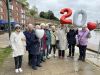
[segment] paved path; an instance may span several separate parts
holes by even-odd
[[[3,33],[5,34],[0,35],[0,48],[4,48],[8,46],[9,46],[9,37],[8,33]]]
[[[87,61],[88,61],[90,62],[89,63],[85,62],[81,62],[77,61],[78,55],[78,50],[76,47],[76,52],[75,59],[67,58],[66,58],[63,60],[57,58],[53,58],[53,57],[45,62],[43,63],[42,64],[43,67],[42,68],[38,68],[38,70],[36,71],[32,70],[31,67],[30,68],[27,64],[27,58],[28,60],[27,52],[24,56],[23,63],[23,68],[24,72],[17,75],[100,75],[100,68],[94,65],[95,64],[99,63],[97,64],[100,65],[99,61],[100,62],[96,57],[96,54],[88,52],[87,53]],[[16,75],[14,71],[14,61],[12,57],[10,55],[5,61],[1,67],[0,65],[0,75]],[[0,47],[5,47],[9,45],[9,42],[8,35],[6,32],[4,35],[0,35]],[[90,61],[92,62],[91,64]]]
[[[100,69],[92,64],[91,64],[87,62],[85,62],[77,61],[77,59],[78,57],[76,53],[75,59],[69,58],[65,58],[64,60],[60,59],[56,58],[58,57],[54,58],[52,56],[52,58],[47,60],[46,62],[42,63],[42,66],[44,67],[38,68],[39,69],[35,71],[32,69],[27,64],[27,52],[24,56],[23,63],[23,71],[24,69],[23,73],[18,74],[19,75],[100,75]],[[18,75],[16,74],[15,74],[14,69],[14,62],[12,57],[10,56],[9,56],[2,66],[1,68],[0,66],[0,75],[13,75]]]

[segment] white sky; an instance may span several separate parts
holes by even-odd
[[[79,9],[84,9],[87,13],[87,17],[88,21],[94,21],[99,20],[100,22],[100,0],[28,0],[28,1],[30,5],[31,8],[33,5],[36,5],[37,9],[38,7],[39,13],[41,11],[45,11],[52,10],[54,12],[55,16],[57,16],[59,19],[61,15],[59,14],[61,13],[59,13],[62,8],[71,8],[73,11],[73,15],[75,10],[76,11]]]

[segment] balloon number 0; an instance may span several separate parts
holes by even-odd
[[[87,19],[87,13],[83,10],[78,10],[80,11],[76,11],[73,17],[73,24],[78,27],[84,27]],[[60,19],[60,23],[63,24],[72,24],[72,20],[70,19],[65,19],[71,16],[72,14],[72,10],[69,8],[65,8],[60,11],[61,14],[65,14],[61,17]],[[88,22],[87,25],[88,29],[91,30],[95,29],[96,27],[96,23],[92,22]],[[78,16],[81,15],[82,15],[82,19],[81,22],[78,22]],[[66,14],[63,13],[67,12],[67,14]]]

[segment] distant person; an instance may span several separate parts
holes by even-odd
[[[83,27],[82,30],[79,31],[77,37],[77,44],[79,48],[79,53],[80,53],[78,61],[79,60],[85,61],[86,54],[86,50],[88,42],[88,38],[92,37],[90,35],[90,31],[86,28],[88,27]]]
[[[24,50],[26,49],[26,39],[22,31],[21,30],[21,26],[17,24],[15,26],[15,32],[12,32],[10,39],[11,43],[11,48],[12,46],[13,52],[12,51],[15,62],[15,71],[16,73],[21,72],[23,71],[21,67],[22,67],[22,58],[24,54]]]
[[[74,28],[74,26],[71,26],[69,32],[67,34],[67,39],[68,43],[69,53],[68,57],[74,57],[75,48],[76,42],[76,38],[77,32]]]

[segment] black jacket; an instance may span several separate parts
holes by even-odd
[[[77,32],[79,31],[71,30],[67,33],[67,38],[68,44],[73,45],[77,44],[76,43],[76,35],[79,33]]]

